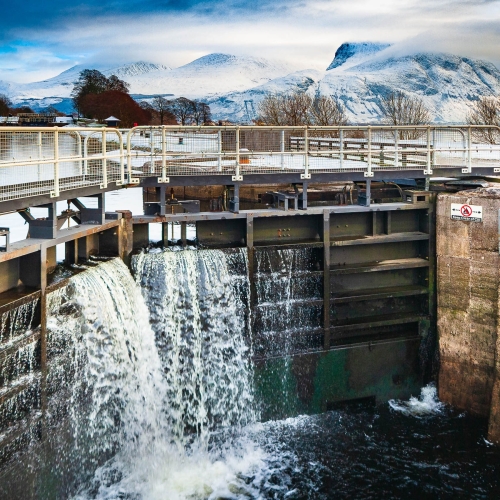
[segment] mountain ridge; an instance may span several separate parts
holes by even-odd
[[[256,117],[247,115],[246,101],[253,100],[255,109],[266,95],[296,91],[306,92],[313,96],[320,94],[333,96],[345,106],[349,120],[353,123],[367,123],[381,121],[380,100],[391,91],[399,90],[423,100],[438,123],[463,122],[472,103],[482,96],[500,95],[500,72],[493,63],[451,54],[416,51],[412,54],[398,54],[398,47],[385,43],[363,42],[346,42],[338,48],[332,61],[326,70],[306,69],[295,71],[287,64],[256,57],[219,53],[207,54],[175,69],[143,61],[99,69],[108,76],[113,73],[130,83],[131,94],[153,95],[164,94],[201,99],[210,104],[214,118],[243,122]],[[68,108],[72,83],[84,66],[75,66],[51,79],[18,86],[12,82],[0,81],[0,92],[6,93],[16,103],[28,103],[34,107],[49,102],[56,106],[58,101]]]

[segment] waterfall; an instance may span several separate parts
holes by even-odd
[[[156,438],[166,434],[166,425],[159,409],[164,405],[166,389],[161,370],[161,365],[149,321],[146,305],[127,268],[120,260],[115,259],[99,265],[73,277],[67,286],[48,295],[48,308],[49,348],[57,349],[57,343],[66,345],[66,355],[55,359],[51,369],[51,384],[58,382],[61,387],[68,387],[70,423],[74,441],[73,447],[80,460],[87,458],[92,466],[119,449],[127,448],[127,453],[141,456],[154,446]]]
[[[72,447],[61,453],[80,487],[67,488],[67,496],[82,499],[113,499],[118,498],[161,499],[247,498],[253,495],[251,481],[264,456],[259,447],[240,430],[255,419],[248,334],[249,318],[244,312],[249,288],[245,252],[187,251],[142,254],[134,258],[135,282],[124,264],[118,259],[107,261],[71,278],[70,283],[49,296],[49,349],[55,357],[51,370],[49,385],[58,387],[68,407]]]
[[[301,339],[307,339],[305,345],[312,344],[305,333],[321,327],[321,306],[310,302],[322,300],[322,276],[317,267],[318,257],[315,253],[315,249],[307,248],[284,249],[276,248],[255,249],[255,269],[256,311],[254,321],[254,333],[258,338],[258,356],[292,354],[295,350],[303,348],[299,343]]]
[[[248,267],[246,251],[196,250],[175,251],[167,250],[160,253],[143,253],[133,258],[132,268],[149,309],[152,327],[155,333],[168,389],[169,409],[168,413],[171,426],[179,440],[189,432],[195,432],[204,439],[216,428],[235,426],[240,427],[256,419],[252,391],[251,349],[247,303],[249,295]]]

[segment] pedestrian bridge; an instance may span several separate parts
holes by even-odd
[[[46,202],[83,196],[133,185],[213,185],[275,183],[307,183],[349,180],[419,178],[434,176],[492,175],[500,172],[500,131],[499,127],[426,125],[397,127],[381,125],[334,127],[204,126],[174,126],[138,127],[128,130],[93,128],[71,128],[1,127],[0,132],[0,213]]]

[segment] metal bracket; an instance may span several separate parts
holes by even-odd
[[[494,173],[500,173],[500,168],[494,168]]]
[[[50,198],[55,198],[60,196],[54,192],[56,191],[51,191],[50,194]]]
[[[364,172],[364,177],[374,177],[374,173],[372,172]]]
[[[237,175],[233,176],[232,177],[232,181],[243,181],[243,177],[242,175],[236,176]]]
[[[128,183],[130,185],[138,185],[140,183],[140,179],[138,178],[131,178]]]
[[[170,182],[170,178],[168,177],[164,177],[166,178],[159,177],[157,180],[157,182],[161,184],[162,183],[168,183]]]
[[[301,174],[300,178],[303,179],[311,179],[311,174]]]
[[[432,169],[426,170],[424,169],[423,173],[425,174],[423,175],[431,175],[433,174],[433,170]]]
[[[463,168],[462,171],[462,173],[466,174],[467,173],[471,173],[468,168]]]

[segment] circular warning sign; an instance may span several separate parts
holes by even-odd
[[[461,215],[464,217],[471,217],[472,215],[472,208],[468,205],[462,205],[460,209]]]

